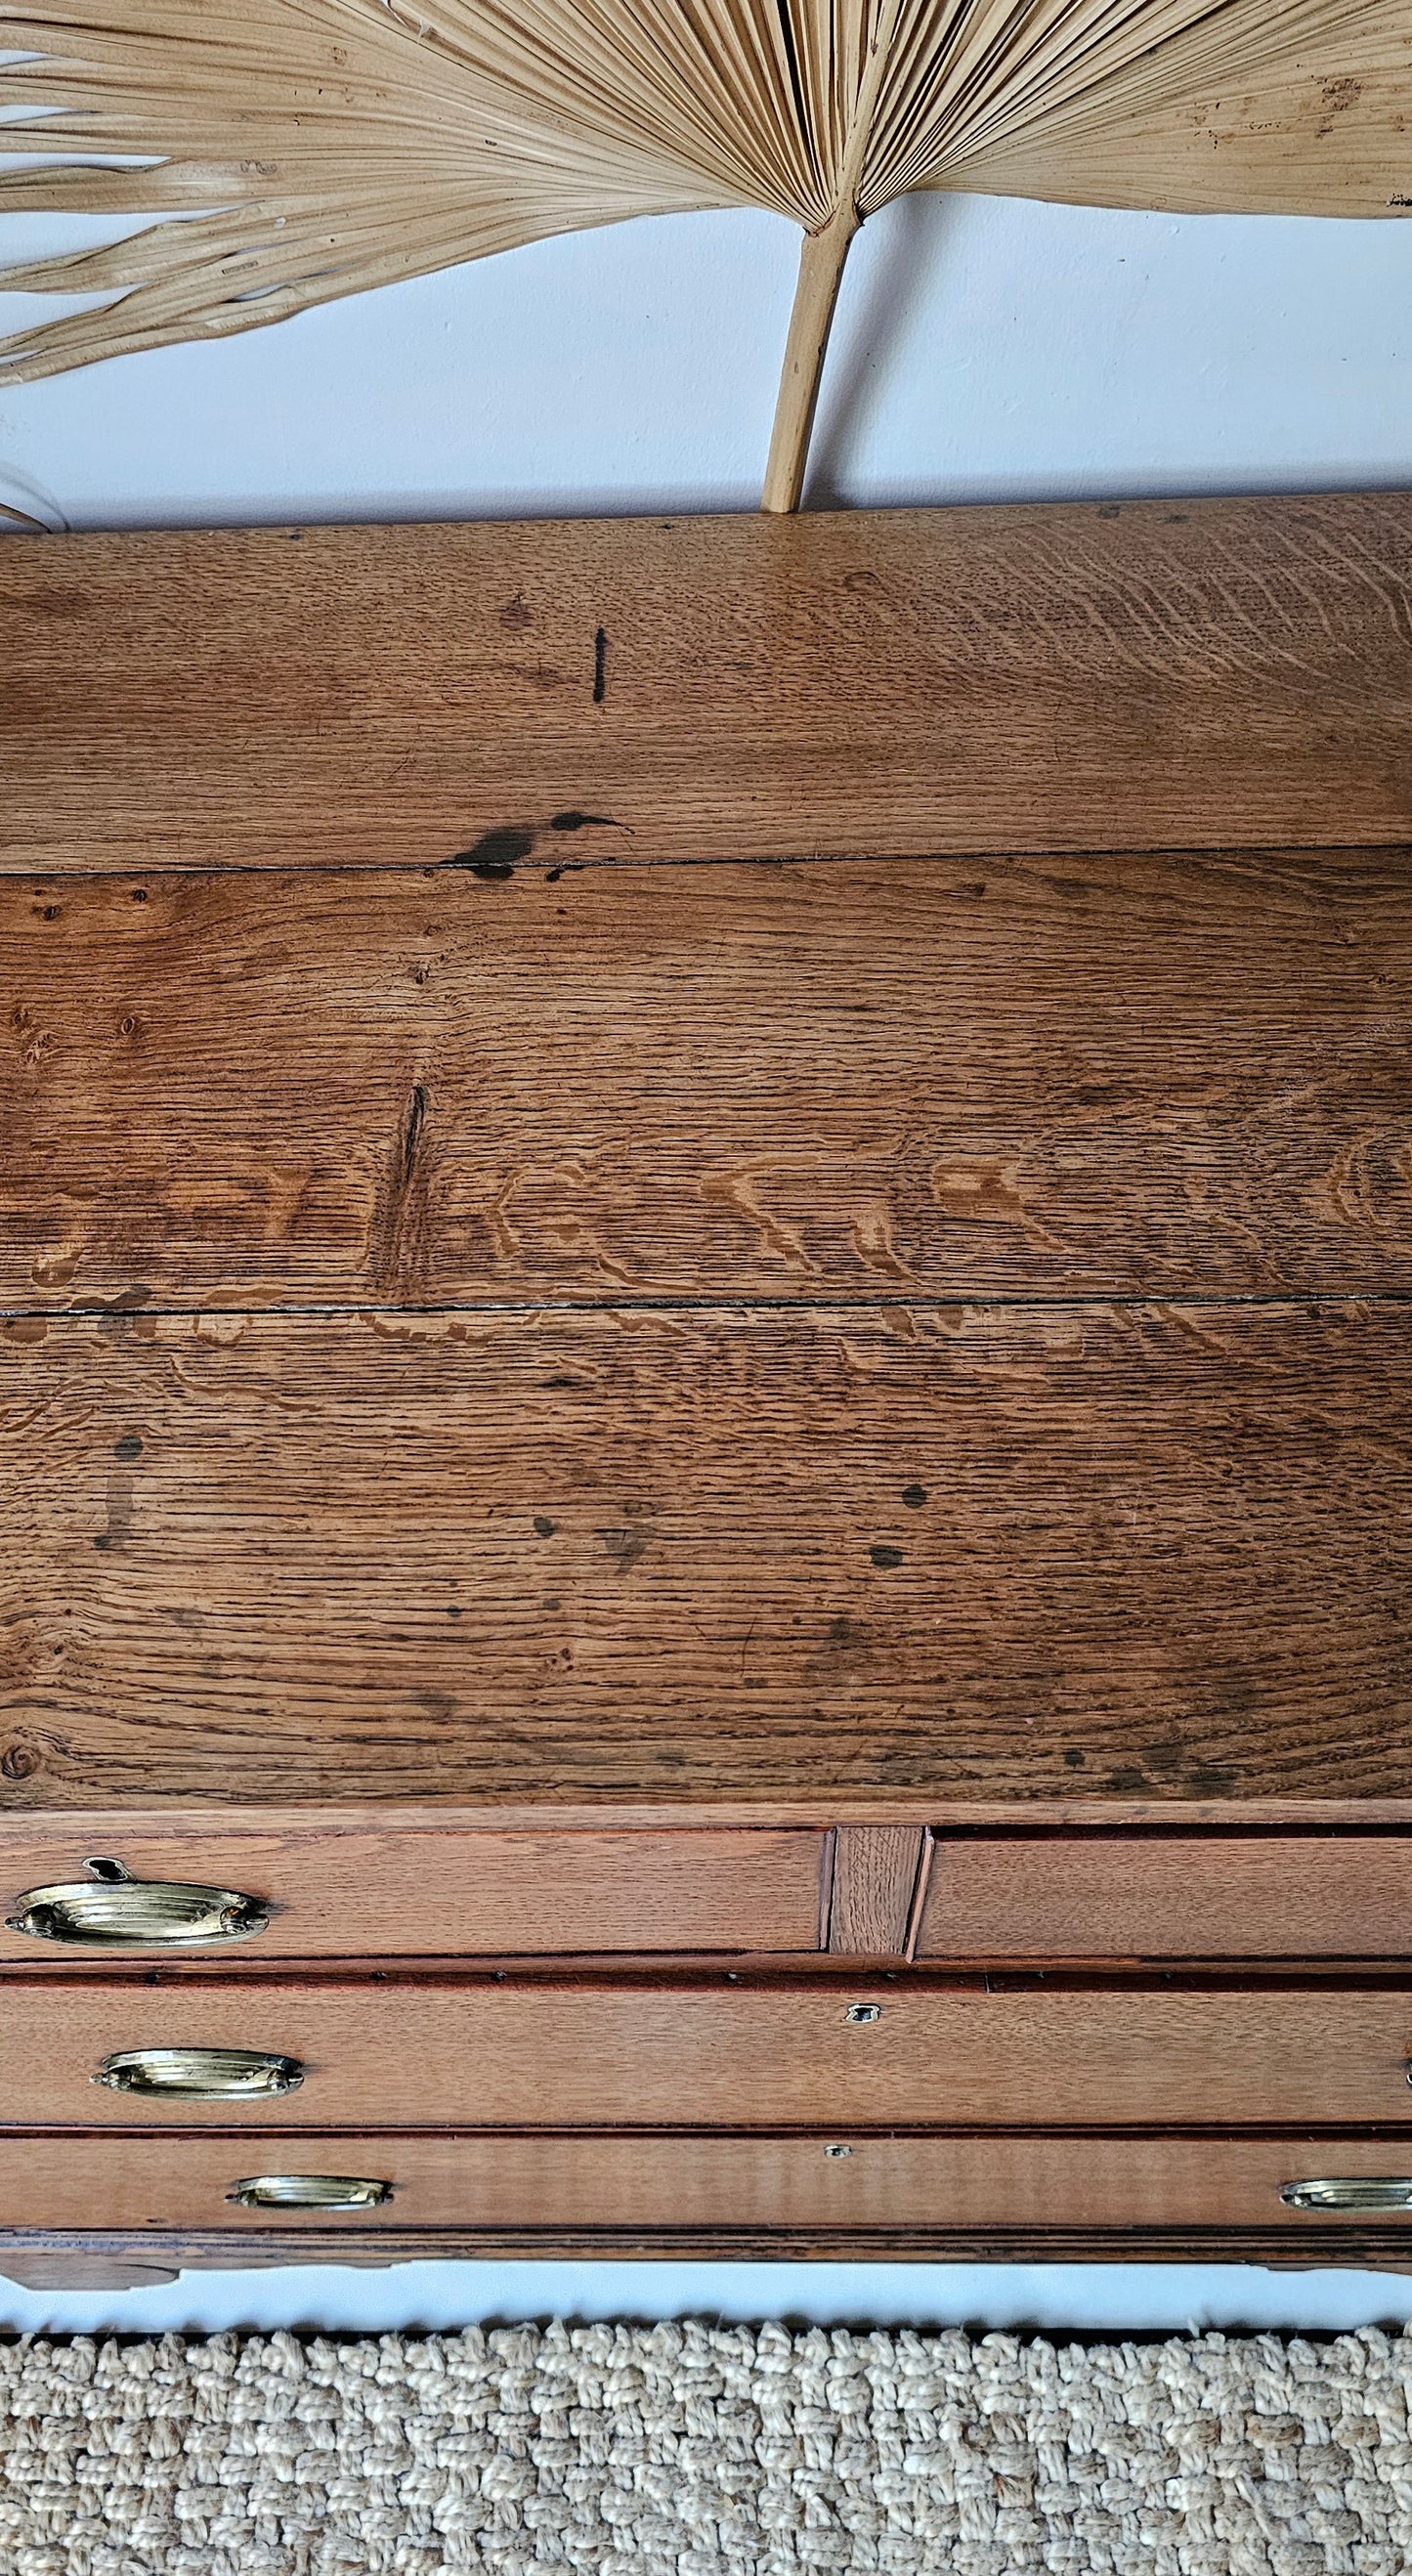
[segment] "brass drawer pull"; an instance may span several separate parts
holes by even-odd
[[[17,1901],[17,1911],[5,1918],[5,1928],[37,1938],[76,1945],[116,1948],[167,1947],[225,1942],[251,1937],[267,1928],[271,1912],[261,1900],[240,1892],[197,1884],[150,1882],[131,1878],[120,1863],[106,1859],[87,1862],[92,1879],[26,1891]]]
[[[114,2053],[104,2058],[92,2081],[115,2091],[152,2098],[188,2100],[254,2100],[289,2094],[303,2082],[305,2068],[297,2059],[277,2054],[244,2049],[186,2047],[146,2049]]]
[[[270,2174],[247,2178],[237,2182],[227,2196],[231,2202],[246,2208],[348,2210],[375,2207],[387,2203],[392,2197],[392,2184],[382,2179],[314,2174]]]
[[[1311,2211],[1366,2212],[1412,2209],[1412,2177],[1344,2177],[1301,2180],[1287,2184],[1279,2196],[1288,2207]]]

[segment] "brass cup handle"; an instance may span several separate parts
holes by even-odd
[[[1285,2206],[1306,2211],[1363,2212],[1412,2211],[1412,2177],[1357,2177],[1303,2179],[1286,2184],[1280,2194]]]
[[[241,2179],[227,2195],[229,2201],[244,2208],[343,2210],[371,2208],[386,2204],[392,2197],[392,2184],[384,2179],[316,2174],[268,2174]]]
[[[252,1937],[267,1928],[271,1913],[263,1901],[242,1892],[202,1885],[132,1879],[121,1864],[107,1859],[89,1862],[90,1880],[31,1889],[17,1899],[17,1911],[5,1917],[5,1928],[33,1937],[73,1945],[119,1949],[209,1945]]]
[[[247,2049],[171,2047],[115,2052],[105,2057],[91,2081],[114,2091],[155,2099],[240,2101],[261,2100],[290,2093],[302,2083],[305,2071],[301,2061],[284,2055]]]

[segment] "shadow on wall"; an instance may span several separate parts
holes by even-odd
[[[911,194],[886,207],[859,235],[845,279],[821,391],[804,506],[824,510],[850,506],[849,483],[854,480],[872,428],[903,356],[908,336],[925,306],[955,222],[955,205],[944,195]]]
[[[67,533],[68,522],[56,499],[44,486],[18,468],[0,462],[0,533],[9,528],[24,533]]]

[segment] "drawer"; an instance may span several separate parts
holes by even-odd
[[[1249,2140],[982,2138],[532,2136],[433,2138],[351,2132],[321,2135],[273,2161],[270,2144],[222,2138],[0,2139],[0,2200],[7,2230],[260,2229],[277,2223],[286,2242],[290,2225],[345,2225],[359,2237],[417,2227],[501,2227],[534,2234],[614,2226],[638,2231],[773,2226],[845,2232],[904,2227],[1273,2227],[1297,2237],[1312,2218],[1281,2200],[1284,2188],[1307,2178],[1412,2180],[1412,2160],[1382,2141],[1290,2135]],[[240,2182],[288,2174],[365,2179],[391,2189],[383,2205],[346,2211],[246,2208],[228,2197]]]
[[[1412,2122],[1412,1990],[1301,1989],[1182,1992],[1109,1989],[1003,1992],[826,1979],[763,1985],[591,1981],[378,1983],[175,1978],[168,1986],[17,1980],[0,1987],[5,2126],[340,2128],[571,2127],[620,2124],[682,2128],[921,2124],[1049,2125]],[[207,2103],[113,2090],[92,2080],[108,2055],[166,2049],[250,2050],[297,2062],[306,2072],[293,2092]]]
[[[1127,1834],[1120,1832],[935,1835],[916,1955],[935,1959],[1402,1958],[1412,1955],[1412,1834]]]
[[[825,1833],[805,1829],[509,1830],[478,1826],[332,1827],[307,1821],[278,1828],[130,1829],[112,1820],[13,1821],[0,1828],[0,1911],[12,1917],[25,1890],[85,1880],[88,1859],[112,1859],[137,1880],[203,1884],[259,1899],[270,1919],[255,1941],[200,1945],[238,1957],[437,1957],[640,1952],[809,1952],[818,1948]],[[0,1930],[0,1957],[30,1960],[64,1955],[60,1944]]]

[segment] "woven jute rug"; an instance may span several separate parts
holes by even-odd
[[[676,2325],[515,2328],[425,2338],[19,2342],[0,2347],[0,2564],[9,2576],[394,2576],[470,2570],[662,2571],[662,2576],[784,2576],[784,2571],[962,2571],[962,2576],[1258,2576],[1407,2576],[1412,2566],[1411,2340],[1368,2330],[1324,2342],[1219,2336],[1089,2347],[1012,2338]]]

